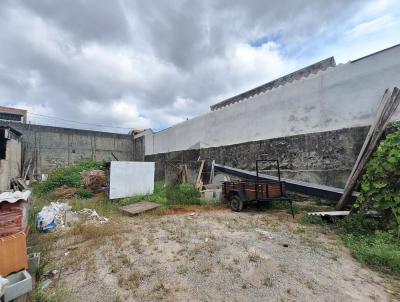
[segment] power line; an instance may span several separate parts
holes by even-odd
[[[35,113],[29,112],[28,113],[28,114],[47,118],[54,119],[62,121],[75,123],[85,125],[87,125],[101,127],[115,128],[122,129],[128,129],[130,130],[135,128],[133,127],[124,127],[114,126],[102,124],[95,124],[84,122],[75,121],[53,116],[49,116]]]

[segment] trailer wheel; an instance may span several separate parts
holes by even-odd
[[[230,206],[232,210],[232,211],[239,212],[243,209],[243,201],[238,197],[240,196],[233,195],[235,196],[231,196],[230,202]]]

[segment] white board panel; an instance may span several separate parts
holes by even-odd
[[[110,167],[110,186],[109,199],[115,199],[137,195],[152,194],[154,191],[154,182],[155,162],[143,162],[121,161],[112,161]]]

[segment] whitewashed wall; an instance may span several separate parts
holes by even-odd
[[[145,154],[148,155],[173,151],[213,147],[301,134],[334,130],[371,124],[379,102],[385,89],[395,86],[400,87],[400,45],[357,61],[336,66],[261,94],[226,107],[197,117],[156,133],[149,131],[145,132]],[[395,119],[399,121],[400,115],[397,112]]]

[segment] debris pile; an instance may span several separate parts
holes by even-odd
[[[36,226],[39,231],[46,232],[63,229],[67,226],[69,226],[78,221],[82,218],[86,218],[86,223],[97,223],[101,224],[106,223],[110,220],[107,218],[99,215],[96,211],[92,209],[85,208],[77,212],[72,211],[72,207],[67,203],[62,203],[58,202],[51,202],[49,206],[44,206],[37,216],[36,221]]]
[[[78,215],[86,216],[87,220],[87,222],[99,222],[100,224],[109,222],[109,218],[98,215],[98,213],[94,210],[86,208],[85,208],[80,211],[77,212]]]
[[[104,171],[102,170],[93,170],[89,171],[85,171],[83,174],[83,179],[82,181],[84,188],[89,189],[91,192],[96,193],[104,192],[107,186],[107,177]]]
[[[37,216],[36,222],[36,226],[37,230],[45,232],[53,231],[53,230],[64,227],[65,223],[65,218],[67,211],[71,211],[71,207],[66,203],[55,202],[51,202],[49,206],[44,206]]]

